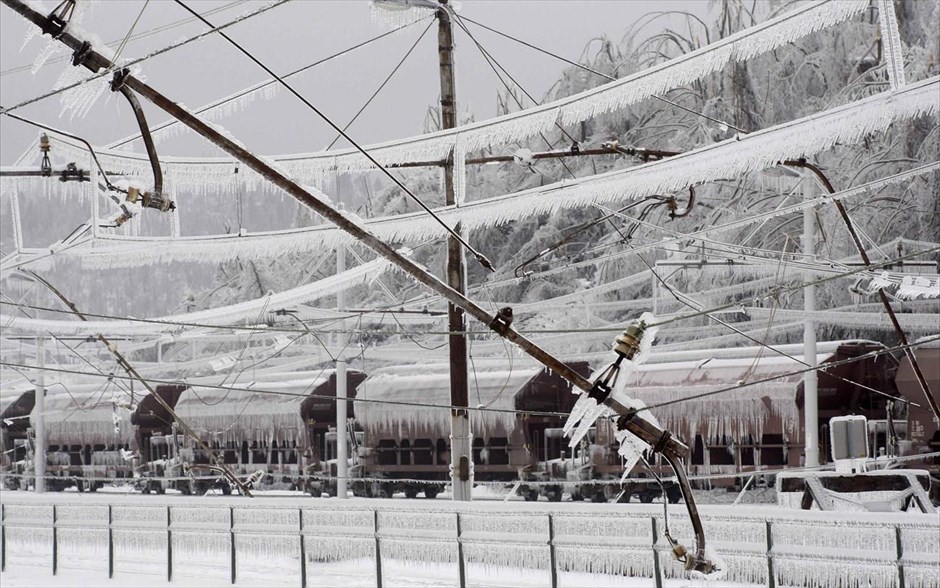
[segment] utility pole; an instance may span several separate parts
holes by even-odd
[[[804,373],[804,466],[814,467],[819,465],[818,380],[816,369]],[[816,309],[815,286],[810,284],[803,289],[805,317],[804,324],[804,363],[813,368],[817,366],[815,321],[811,318]],[[815,224],[815,208],[808,208],[803,211],[803,239],[802,247],[804,256],[814,256],[816,235]],[[804,170],[802,180],[803,200],[813,199],[815,179],[809,170]]]
[[[451,476],[453,487],[453,501],[470,501],[473,482],[471,466],[472,435],[468,410],[468,369],[465,315],[461,308],[449,302],[448,308],[450,380],[451,404],[455,408],[451,409]],[[437,11],[439,47],[441,125],[443,130],[456,127],[456,98],[454,68],[452,23],[447,0],[439,0],[440,6]],[[462,295],[466,293],[466,272],[463,248],[457,239],[452,236],[448,238],[448,254],[446,272],[448,285]],[[453,173],[455,153],[443,165],[445,192],[445,206],[457,205]],[[459,233],[461,228],[459,224],[453,229]]]
[[[45,491],[46,457],[45,410],[45,391],[44,378],[45,358],[44,341],[43,337],[36,337],[36,341],[38,373],[35,381],[34,418],[34,468],[35,480],[34,487],[37,494]]]
[[[347,499],[348,460],[347,451],[347,437],[348,433],[347,420],[347,363],[344,354],[346,334],[341,332],[337,336],[337,346],[341,351],[337,357],[335,374],[336,388],[336,402],[337,486],[337,497],[341,499]],[[336,271],[339,276],[346,268],[345,245],[339,244],[336,251],[337,258]],[[341,289],[337,294],[337,309],[342,314],[345,309],[345,290]],[[340,322],[340,332],[345,328],[345,322]]]

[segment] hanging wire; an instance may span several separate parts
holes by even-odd
[[[113,66],[117,64],[118,60],[141,18],[150,2],[150,0],[145,0],[145,1],[137,17],[132,24],[123,40],[115,52],[114,56],[111,60],[111,65]]]
[[[194,22],[195,18],[186,18],[139,33],[131,36],[130,40],[136,41]],[[208,10],[202,14],[207,16],[218,13],[248,2],[250,0],[235,0],[224,5]],[[0,78],[4,77],[8,75],[31,70],[32,64],[13,67],[0,71]],[[43,64],[46,65],[63,62],[71,58],[63,56],[49,59]],[[105,44],[110,47],[122,41],[121,39],[116,39]]]
[[[214,27],[211,23],[189,7],[181,0],[173,0],[179,5],[202,21],[205,25],[210,27],[238,50],[280,83],[285,88],[338,133],[387,177],[391,180],[453,237],[484,267],[492,271],[496,271],[488,258],[479,252],[460,235],[444,222],[420,199],[384,166],[379,163],[373,156],[354,140],[341,128],[282,78],[276,74],[267,66],[228,35]]]
[[[498,67],[536,106],[540,103],[532,97],[495,59],[473,36],[460,20],[455,13],[451,13],[456,17],[455,21],[474,43],[484,57],[484,59],[520,109],[524,107],[509,85],[502,77],[496,68]],[[556,122],[555,126],[572,141],[572,145],[577,144],[577,140],[572,137],[560,124]],[[559,162],[574,180],[576,176],[563,160],[559,160]],[[554,149],[554,145],[549,140],[542,132],[538,132],[541,138],[548,145],[550,149]]]
[[[380,93],[409,57],[420,42],[423,39],[434,23],[432,20],[389,74],[363,105],[343,128],[343,132],[347,131],[349,128]],[[326,148],[326,151],[333,147],[342,136],[341,133],[337,135]]]
[[[485,25],[469,18],[458,16],[458,19],[465,20],[483,28],[498,35],[518,43],[571,65],[599,76],[611,81],[616,81],[618,78],[603,73],[534,45]],[[651,95],[652,98],[687,112],[732,129],[741,134],[747,134],[747,132],[729,123],[681,105],[666,98],[656,95]]]
[[[672,400],[650,404],[637,412],[650,411],[654,409],[696,400],[779,380],[801,375],[813,371],[829,370],[909,349],[913,349],[940,341],[940,335],[924,338],[913,343],[878,349],[856,356],[816,366],[774,375],[766,378]],[[355,402],[451,410],[458,409],[474,411],[536,416],[567,417],[571,413],[560,411],[536,411],[496,408],[464,407],[442,404],[434,404],[396,400],[362,399],[356,398]],[[219,386],[199,383],[194,385],[208,389],[233,390],[265,395],[295,397],[308,397],[336,401],[336,397],[331,395],[300,394],[293,392],[233,386]],[[57,373],[131,380],[133,376],[117,374],[108,376],[88,372],[59,367],[44,367],[45,371]],[[0,361],[0,366],[14,368],[37,370],[40,366],[15,362]],[[185,381],[147,377],[147,381],[156,384],[179,385],[189,386]]]
[[[291,0],[274,0],[269,4],[261,7],[252,12],[228,22],[188,38],[181,40],[123,64],[120,69],[127,68],[191,43],[236,24],[243,23],[247,20],[281,6]],[[0,114],[7,114],[12,111],[73,89],[93,81],[112,75],[118,68],[110,67],[101,70],[96,74],[23,101],[8,108],[0,108]]]
[[[338,52],[322,58],[284,74],[281,79],[288,79],[313,68],[354,51],[393,34],[406,29],[432,17],[428,16],[419,20],[385,32]],[[253,92],[278,83],[273,79],[266,82],[254,85],[224,99],[210,103],[194,111],[198,115],[227,104]],[[155,133],[171,126],[182,124],[176,119],[172,119],[151,128],[151,132]],[[140,138],[139,133],[120,141],[109,145],[109,148],[117,148]]]

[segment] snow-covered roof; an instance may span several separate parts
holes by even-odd
[[[305,444],[304,426],[300,409],[302,402],[317,386],[326,382],[333,371],[322,371],[315,377],[270,381],[242,380],[231,383],[232,387],[257,389],[258,392],[235,389],[192,386],[181,394],[175,409],[178,415],[182,419],[207,441],[237,442],[244,441],[289,443],[296,441],[299,446]]]
[[[363,428],[368,430],[392,432],[400,436],[429,436],[433,438],[447,437],[450,429],[450,411],[444,407],[451,407],[450,376],[446,365],[437,364],[387,368],[375,372],[358,388],[357,399],[419,403],[427,406],[418,406],[363,402],[354,403],[357,419]],[[468,385],[470,406],[513,410],[515,394],[542,370],[535,367],[514,367],[513,369],[471,370]],[[487,435],[497,430],[508,431],[513,425],[515,415],[510,412],[471,411],[471,425],[475,435]]]
[[[47,443],[54,445],[100,445],[131,444],[135,435],[130,420],[130,411],[126,406],[130,400],[123,391],[100,383],[88,384],[53,385],[48,388],[44,401],[45,428]],[[31,426],[35,427],[37,414],[35,405],[30,417]]]
[[[759,437],[768,418],[773,415],[781,420],[785,430],[793,429],[800,422],[795,393],[804,375],[797,374],[727,392],[656,408],[651,411],[668,430],[680,431],[693,440],[696,433],[711,438],[722,435],[738,438],[748,434]],[[623,375],[624,393],[650,405],[693,397],[700,394],[723,389],[742,383],[771,378],[804,369],[805,365],[796,360],[766,352],[771,356],[722,359],[712,359],[714,350],[704,350],[701,360],[653,364],[641,364],[635,371]],[[817,363],[823,363],[832,357],[833,351],[817,353]]]

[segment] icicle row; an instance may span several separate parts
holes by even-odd
[[[687,152],[664,160],[568,182],[559,183],[469,203],[462,207],[439,209],[439,215],[449,226],[460,222],[465,231],[494,226],[543,214],[554,214],[560,210],[614,202],[680,190],[688,186],[763,169],[781,160],[801,156],[810,157],[839,143],[851,144],[871,132],[883,131],[894,122],[936,113],[940,108],[940,77],[934,77],[894,92],[886,93],[751,134],[739,140],[733,139]],[[128,242],[120,237],[122,262],[140,264],[162,261],[188,261],[232,259],[237,256],[277,255],[302,251],[347,240],[348,236],[331,226],[265,233],[240,239],[230,236],[184,239],[178,244],[163,239],[159,246],[126,255]],[[403,242],[436,238],[444,235],[443,229],[424,214],[408,214],[365,221],[363,225],[385,242]],[[837,198],[842,200],[864,193],[873,187],[902,180],[938,167],[935,163],[836,194],[683,236],[666,238],[657,243],[638,247],[640,251],[700,235],[745,226],[754,221],[789,213]],[[77,250],[73,254],[87,256],[87,251]]]
[[[636,103],[653,95],[659,95],[722,69],[728,62],[746,60],[842,22],[863,11],[868,3],[862,0],[820,0],[654,67],[573,96],[530,109],[453,129],[365,147],[382,165],[429,160],[443,160],[454,148],[459,134],[466,152],[524,140],[548,131],[557,123],[571,125]],[[357,151],[350,149],[342,151],[287,155],[274,158],[300,180],[314,183],[323,173],[371,169],[372,164]],[[190,162],[195,166],[213,167],[214,161]],[[198,171],[191,176],[198,183],[204,172]],[[111,151],[117,158],[128,154],[117,151]],[[412,9],[408,12],[427,14],[424,10]]]

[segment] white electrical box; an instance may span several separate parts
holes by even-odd
[[[865,416],[844,416],[830,418],[830,443],[832,460],[838,462],[842,460],[865,459],[869,456],[867,421]]]

